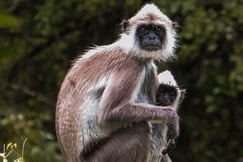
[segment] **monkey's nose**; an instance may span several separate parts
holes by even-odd
[[[155,35],[151,33],[151,35],[150,33],[148,37],[149,39],[150,40],[155,40],[156,38],[156,36]]]

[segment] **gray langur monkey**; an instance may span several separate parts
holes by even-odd
[[[180,88],[177,83],[170,71],[166,70],[165,71],[159,74],[158,77],[160,85],[159,86],[156,95],[156,105],[163,106],[171,106],[176,110],[177,110],[179,105],[182,101],[184,97],[186,90],[184,89],[180,89]],[[165,126],[165,125],[159,123],[156,123],[152,124],[152,133],[153,131],[152,138],[152,152],[152,158],[151,158],[153,162],[169,162],[171,161],[167,153],[171,150],[175,148],[175,141],[173,133],[175,133],[170,131],[172,130],[169,125]]]
[[[59,145],[64,159],[68,162],[147,162],[151,161],[152,145],[151,139],[152,135],[152,123],[158,123],[165,126],[170,125],[175,139],[178,135],[179,131],[179,118],[175,109],[171,106],[160,106],[150,103],[150,101],[156,103],[156,93],[159,86],[159,81],[157,75],[157,68],[154,61],[166,61],[174,56],[175,40],[176,35],[175,24],[153,4],[147,4],[138,11],[136,15],[127,20],[122,23],[123,32],[118,40],[109,45],[95,47],[86,52],[84,55],[77,59],[67,74],[61,86],[57,100],[56,113],[56,132]]]

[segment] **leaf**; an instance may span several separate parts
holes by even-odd
[[[11,143],[8,143],[6,148],[8,151],[8,148],[12,146],[12,142],[10,142]]]
[[[6,13],[0,13],[0,21],[1,19],[0,24],[0,28],[17,28],[19,27],[21,23],[20,19],[10,14]]]
[[[12,146],[13,148],[17,148],[17,144],[15,142]]]

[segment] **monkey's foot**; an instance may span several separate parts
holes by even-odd
[[[170,152],[176,148],[175,139],[170,139],[168,140],[168,144],[167,148],[162,151],[163,156],[164,155]]]

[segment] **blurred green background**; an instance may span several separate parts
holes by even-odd
[[[142,0],[4,0],[0,0],[0,153],[4,144],[15,141],[20,147],[25,138],[28,138],[25,149],[25,161],[48,162],[56,162],[61,161],[61,157],[56,140],[54,119],[56,98],[61,84],[66,73],[70,67],[73,60],[93,44],[102,45],[110,43],[117,39],[120,31],[120,22],[136,13],[141,6],[150,1]],[[176,162],[243,162],[243,30],[243,3],[239,0],[213,0],[209,1],[201,0],[156,0],[152,1],[159,6],[162,12],[178,23],[178,40],[177,59],[159,66],[159,72],[166,69],[171,70],[180,86],[187,89],[186,97],[180,108],[179,113],[181,117],[181,134],[178,140],[177,148],[171,153],[172,159]]]

